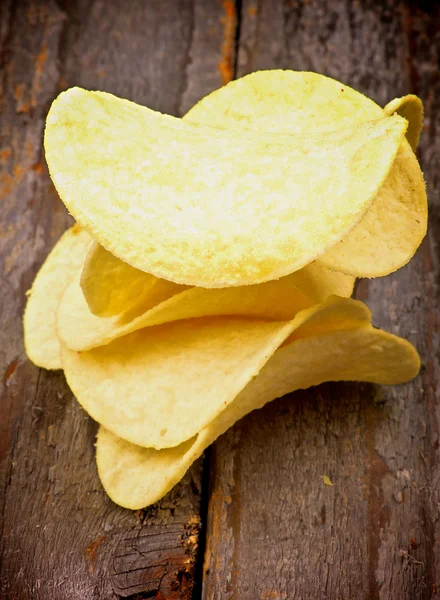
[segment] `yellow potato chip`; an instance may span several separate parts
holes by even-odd
[[[272,322],[225,318],[188,320],[142,329],[98,348],[85,352],[73,352],[62,345],[61,356],[67,382],[81,405],[94,419],[119,436],[139,445],[158,448],[178,445],[194,435],[228,405],[248,382],[261,368],[292,330],[291,322]]]
[[[92,242],[91,237],[76,224],[64,233],[51,252],[37,274],[30,291],[23,320],[25,349],[30,360],[38,366],[48,369],[61,369],[60,349],[56,331],[56,311],[63,293],[72,276],[81,266]]]
[[[108,94],[72,88],[54,101],[47,118],[45,133],[46,156],[52,178],[64,203],[77,220],[110,252],[136,268],[178,283],[208,287],[222,287],[258,283],[284,276],[303,267],[336,243],[363,217],[389,172],[407,127],[407,122],[396,114],[339,131],[285,135],[249,131],[243,132],[215,129],[166,116]]]
[[[150,308],[152,300],[147,297],[145,308],[139,303],[136,310],[132,309],[118,316],[107,318],[97,317],[91,313],[79,284],[79,273],[72,280],[65,292],[58,308],[57,324],[58,334],[63,344],[73,350],[82,351],[106,344],[117,338],[145,327],[185,319],[215,316],[239,316],[259,319],[282,320],[290,320],[299,311],[321,302],[331,295],[348,297],[352,294],[354,283],[353,277],[329,270],[313,262],[306,267],[281,279],[255,285],[217,289],[195,288],[185,289],[182,285],[184,291]],[[90,278],[94,277],[91,271],[95,271],[98,280],[101,261],[92,262],[88,263]],[[136,277],[140,283],[143,274],[147,282],[151,276],[138,270]],[[109,281],[103,278],[102,285],[110,285]],[[115,258],[121,268],[124,263]],[[131,272],[132,267],[128,267],[127,274]],[[99,286],[95,291],[99,294]]]
[[[390,174],[384,183],[376,199],[358,226],[353,229],[349,235],[319,258],[319,262],[327,267],[360,277],[376,277],[386,275],[405,265],[411,259],[426,233],[427,225],[427,204],[425,184],[419,164],[409,144],[405,142],[400,149]]]
[[[410,95],[393,101],[383,109],[367,97],[337,81],[315,73],[274,70],[254,73],[235,81],[205,97],[186,114],[185,120],[238,130],[254,130],[279,133],[298,133],[302,131],[317,131],[328,132],[378,118],[385,113],[390,115],[396,112],[409,120],[408,139],[413,147],[417,145],[422,123],[422,103],[416,96]],[[404,140],[391,170],[365,216],[340,242],[319,258],[320,262],[329,268],[346,272],[358,277],[370,277],[383,276],[405,265],[413,255],[426,233],[427,223],[427,201],[423,175],[417,160],[408,143]]]
[[[423,104],[419,97],[412,94],[410,94],[403,97],[397,98],[388,103],[384,108],[385,113],[390,116],[395,113],[396,113],[405,118],[408,122],[408,128],[406,133],[406,137],[412,149],[415,151],[418,145],[423,126]]]
[[[183,292],[187,287],[159,278],[134,268],[118,259],[99,244],[95,242],[88,254],[81,275],[81,287],[90,310],[95,315],[104,317],[125,315],[127,321],[127,315],[139,314],[140,310],[144,312],[174,295]]]
[[[356,124],[381,118],[383,111],[375,102],[341,82],[317,73],[277,69],[255,72],[233,81],[209,94],[192,107],[184,117],[185,121],[207,124],[217,128],[232,127],[236,130],[256,130],[281,134],[300,134],[306,132],[323,132],[330,133],[351,128]]]
[[[327,316],[322,322],[323,327],[318,335],[299,329],[297,339],[294,332],[290,343],[277,350],[260,372],[226,408],[196,435],[179,446],[160,450],[133,445],[101,427],[97,439],[97,461],[99,476],[106,491],[113,501],[127,508],[138,509],[151,504],[167,493],[183,476],[189,467],[215,439],[246,414],[274,399],[298,389],[305,388],[328,381],[354,380],[386,384],[399,384],[416,376],[420,365],[417,353],[411,344],[402,339],[372,327],[363,317],[355,324],[348,319],[345,323],[339,318],[340,328],[334,328],[331,311],[327,310]],[[324,333],[325,320],[330,329]]]
[[[62,346],[61,355],[67,381],[81,405],[93,418],[120,437],[142,446],[159,448],[177,445],[193,436],[222,411],[267,361],[276,349],[295,331],[297,336],[307,323],[308,330],[320,332],[330,318],[335,323],[348,327],[363,321],[369,323],[370,313],[365,305],[353,300],[331,297],[324,303],[298,313],[293,320],[285,322],[269,322],[227,317],[188,320],[144,329],[118,339],[108,345],[85,352],[74,352]]]

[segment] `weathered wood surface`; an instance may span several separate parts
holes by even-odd
[[[43,157],[42,140],[45,116],[52,100],[63,89],[75,85],[106,90],[172,114],[181,114],[199,98],[222,83],[217,65],[222,59],[224,7],[216,2],[191,1],[85,0],[52,2],[45,0],[0,2],[1,75],[0,160],[1,227],[0,244],[1,374],[0,435],[1,481],[0,503],[2,529],[0,597],[15,600],[84,600],[135,597],[191,598],[200,524],[201,462],[194,466],[181,484],[152,509],[136,513],[118,508],[106,496],[97,479],[93,449],[95,426],[71,396],[62,375],[38,370],[26,360],[23,350],[21,320],[26,294],[37,269],[70,220],[50,182]]]
[[[373,309],[375,324],[412,340],[420,350],[424,363],[423,374],[411,384],[390,389],[364,385],[328,385],[279,400],[243,420],[216,443],[213,457],[203,595],[205,599],[317,600],[430,599],[440,597],[439,496],[439,351],[439,224],[440,90],[439,69],[440,47],[440,5],[415,8],[393,2],[346,2],[342,0],[277,2],[244,0],[242,8],[238,62],[238,76],[262,68],[286,68],[312,70],[328,74],[364,92],[383,105],[392,98],[412,91],[421,95],[426,105],[425,129],[419,153],[428,184],[431,207],[430,234],[410,265],[389,277],[359,284],[357,295]],[[321,476],[328,475],[334,487],[326,486]]]
[[[299,1],[154,0],[60,0],[0,1],[1,87],[0,144],[0,189],[2,209],[0,236],[1,390],[0,419],[1,599],[37,600],[203,597],[207,600],[303,600],[436,599],[440,582],[439,535],[438,345],[439,225],[439,97],[440,9],[387,2]],[[172,114],[183,114],[197,99],[235,74],[274,67],[316,70],[341,79],[383,103],[394,97],[414,90],[426,101],[426,125],[420,152],[432,207],[430,236],[408,267],[385,279],[360,283],[357,293],[375,312],[375,323],[411,339],[420,349],[426,366],[421,377],[412,384],[391,389],[351,384],[332,384],[285,398],[246,418],[217,442],[212,450],[210,494],[203,500],[200,462],[165,499],[150,509],[135,514],[118,508],[107,499],[98,482],[93,459],[94,426],[73,399],[61,375],[38,370],[26,361],[22,346],[21,316],[27,290],[37,269],[69,220],[49,181],[41,147],[45,113],[59,91],[74,84],[110,91]],[[200,527],[207,527],[202,591],[202,572]],[[327,487],[320,476],[327,475],[335,485]],[[200,501],[209,501],[207,519]]]

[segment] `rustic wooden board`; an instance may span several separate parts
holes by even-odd
[[[200,463],[194,466],[181,484],[153,508],[136,513],[119,509],[106,498],[97,480],[93,455],[94,425],[72,398],[61,374],[40,371],[26,361],[22,346],[21,318],[27,289],[47,252],[70,222],[49,181],[41,149],[44,118],[51,101],[60,90],[75,84],[111,91],[171,114],[181,114],[203,95],[236,74],[276,67],[317,70],[341,79],[384,103],[394,96],[414,90],[424,98],[427,111],[426,126],[420,154],[427,179],[432,208],[438,207],[440,9],[413,8],[391,2],[293,1],[167,0],[163,1],[5,0],[0,2],[1,87],[0,148],[2,216],[0,240],[0,330],[2,382],[0,404],[0,459],[1,557],[0,598],[50,600],[199,597],[201,591],[200,529],[204,515]],[[248,417],[216,443],[212,451],[203,598],[251,600],[429,599],[439,597],[439,500],[438,344],[439,216],[432,210],[430,236],[411,265],[386,279],[360,283],[357,293],[375,312],[375,323],[411,339],[422,353],[426,365],[420,380],[393,390],[353,384],[332,384],[287,397]],[[322,475],[329,476],[334,486],[325,486]]]
[[[439,103],[440,10],[427,4],[414,8],[392,2],[299,1],[244,0],[241,10],[238,76],[261,68],[289,68],[319,71],[362,90],[383,105],[393,97],[414,91],[425,100],[426,118],[420,156],[426,176],[431,206],[430,235],[410,265],[389,277],[359,284],[357,294],[374,310],[374,323],[413,341],[422,354],[425,366],[420,377],[411,384],[390,389],[367,385],[331,384],[284,398],[245,418],[216,443],[212,455],[212,477],[209,504],[203,595],[205,599],[317,600],[430,599],[439,597],[440,572],[439,539],[439,393],[435,383],[439,381],[439,195],[440,118]],[[321,476],[328,475],[334,486],[326,486]]]
[[[157,505],[137,513],[118,508],[105,496],[96,474],[93,446],[96,427],[79,407],[66,386],[62,374],[40,371],[27,361],[23,352],[21,320],[26,294],[37,269],[70,220],[50,183],[43,157],[42,138],[45,116],[53,98],[63,89],[75,85],[106,90],[172,114],[181,114],[196,100],[222,83],[221,63],[224,55],[225,9],[221,3],[198,0],[167,1],[119,0],[75,1],[15,0],[0,3],[0,29],[2,85],[0,127],[0,190],[2,205],[0,244],[1,375],[0,424],[0,503],[2,528],[0,597],[15,600],[74,600],[158,597],[170,599],[191,597],[200,526],[201,461],[192,468],[181,484]]]

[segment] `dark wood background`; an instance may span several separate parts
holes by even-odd
[[[52,0],[0,0],[1,95],[0,134],[0,344],[0,420],[1,600],[213,599],[226,600],[420,600],[440,598],[439,336],[440,80],[440,9],[437,3],[354,0]],[[414,91],[425,101],[426,117],[419,155],[426,177],[431,208],[430,233],[410,265],[390,277],[358,283],[357,295],[373,309],[376,324],[414,341],[425,363],[420,377],[408,385],[387,389],[369,385],[331,384],[287,397],[244,419],[217,442],[169,495],[148,510],[131,512],[113,505],[101,488],[95,470],[93,446],[96,427],[74,400],[61,374],[39,370],[28,362],[23,352],[21,319],[27,290],[43,259],[70,221],[49,180],[42,149],[43,122],[51,102],[60,91],[74,85],[109,91],[174,115],[181,115],[200,97],[230,79],[258,69],[279,67],[320,72],[335,77],[384,104],[394,97]],[[328,475],[334,486],[325,485],[321,475]]]

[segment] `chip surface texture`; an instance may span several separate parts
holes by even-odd
[[[132,266],[176,283],[209,287],[222,287],[258,283],[286,275],[303,267],[335,244],[356,225],[368,209],[392,166],[408,124],[397,115],[381,118],[334,132],[285,134],[222,130],[169,117],[105,93],[72,88],[55,99],[48,115],[45,133],[45,150],[51,176],[62,199],[71,213],[106,249]]]

